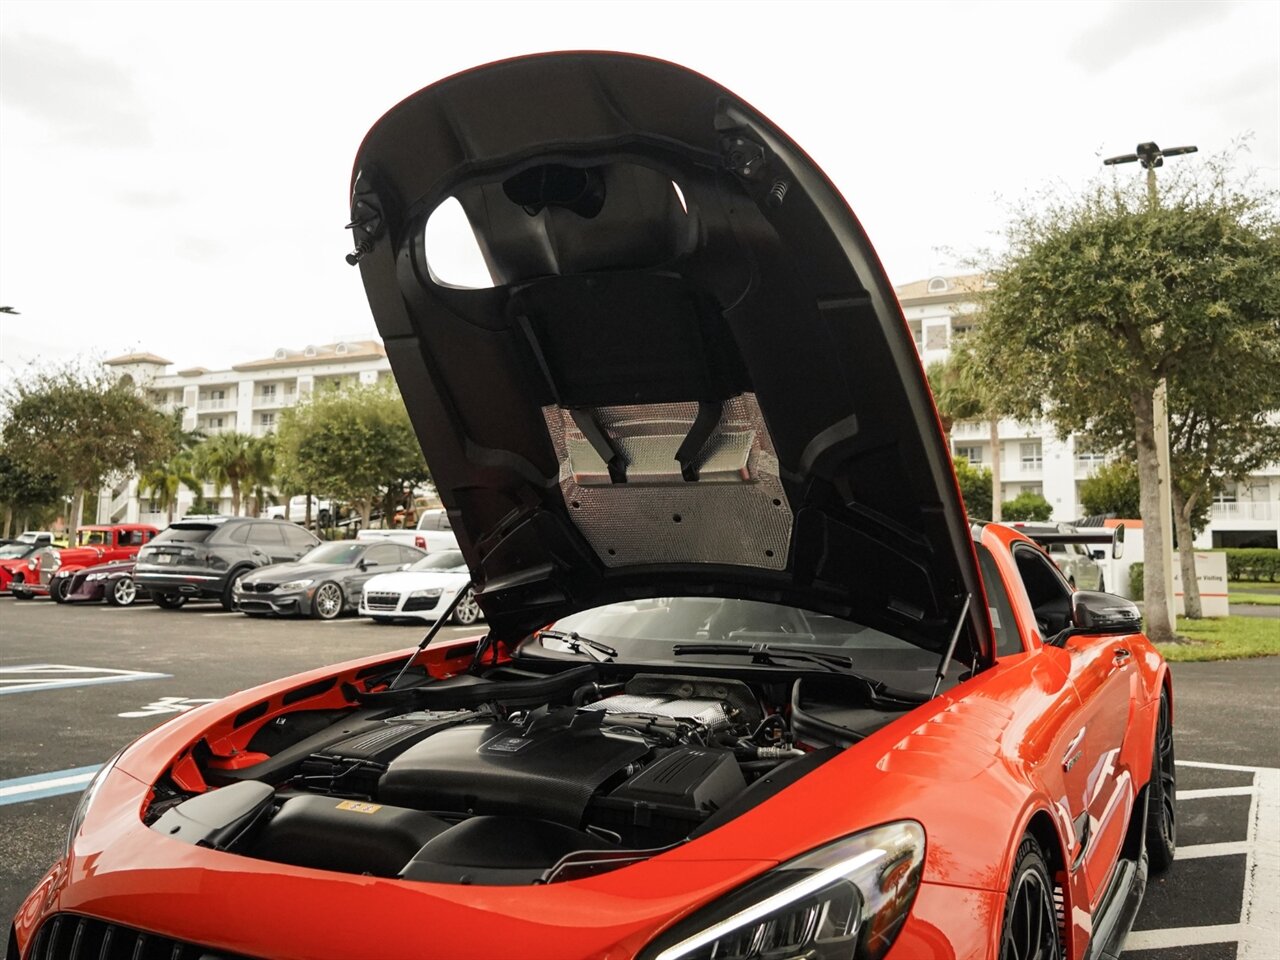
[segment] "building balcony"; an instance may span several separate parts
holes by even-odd
[[[272,409],[296,406],[298,399],[298,394],[293,392],[268,395],[259,395],[254,397],[254,409]]]
[[[234,406],[234,399],[228,398],[221,398],[219,399],[200,399],[197,403],[197,410],[201,412],[212,411],[223,411],[232,409]]]
[[[1211,521],[1260,521],[1265,522],[1280,520],[1280,501],[1238,501],[1236,502],[1217,502],[1211,505],[1210,515]]]
[[[251,429],[252,436],[261,437],[273,434],[277,431],[278,423],[263,424],[259,423],[253,425]]]

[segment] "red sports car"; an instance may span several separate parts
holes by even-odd
[[[16,541],[0,546],[0,594],[10,594],[23,599],[29,597],[22,591],[29,585],[34,585],[46,590],[49,580],[59,568],[59,550],[44,541],[35,543],[22,541]]]
[[[1041,549],[1008,527],[969,525],[912,339],[870,245],[833,185],[784,133],[724,88],[673,64],[624,55],[573,53],[515,59],[452,77],[405,100],[377,123],[360,149],[353,186],[353,254],[488,623],[486,635],[351,661],[245,691],[175,718],[128,747],[101,770],[75,811],[66,851],[17,914],[10,955],[19,957],[496,958],[695,960],[1109,957],[1119,952],[1151,870],[1168,869],[1174,853],[1172,698],[1169,674],[1127,600],[1071,589]],[[427,261],[426,221],[450,197],[468,214],[493,278],[482,290],[445,285]]]

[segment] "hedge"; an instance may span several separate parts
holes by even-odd
[[[1227,575],[1229,581],[1264,581],[1275,582],[1280,581],[1280,549],[1272,548],[1220,548],[1210,552],[1225,553],[1227,560]],[[1131,595],[1137,598],[1143,597],[1143,563],[1137,562],[1131,565],[1129,574]]]

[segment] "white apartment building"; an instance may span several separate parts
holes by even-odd
[[[994,458],[999,457],[1002,489],[998,494],[1004,502],[1027,490],[1042,495],[1053,507],[1053,521],[1072,521],[1085,515],[1079,496],[1080,485],[1107,457],[1080,444],[1074,436],[1058,441],[1053,430],[1039,423],[1025,424],[1006,419],[998,424],[999,449],[992,451],[989,423],[980,421],[956,422],[952,431],[953,456],[966,458],[974,466],[990,468]],[[934,277],[896,287],[898,298],[924,364],[947,359],[952,344],[973,326],[975,309],[972,297],[984,281],[978,276]],[[1272,464],[1268,469],[1226,489],[1212,506],[1209,525],[1195,542],[1198,549],[1214,546],[1278,546],[1280,538],[1280,464]]]
[[[236,364],[228,370],[213,371],[198,366],[170,372],[171,362],[152,353],[134,353],[108,360],[104,363],[117,375],[128,375],[145,390],[159,409],[168,412],[183,410],[182,427],[209,435],[234,431],[260,436],[274,432],[281,412],[319,387],[357,383],[373,383],[392,376],[384,348],[379,341],[361,340],[306,347],[300,350],[277,349],[271,357]],[[100,495],[97,522],[148,522],[162,527],[167,523],[168,511],[156,511],[148,498],[139,498],[137,479],[133,478]],[[203,499],[217,502],[221,512],[230,512],[230,492],[205,484]],[[189,511],[196,495],[183,486],[173,516],[180,517]]]

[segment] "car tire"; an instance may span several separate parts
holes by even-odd
[[[316,518],[319,526],[325,528],[330,527],[331,516],[330,511],[326,509],[320,509]]]
[[[1147,792],[1146,829],[1145,839],[1149,872],[1153,875],[1163,874],[1172,867],[1176,850],[1176,775],[1171,710],[1167,692],[1162,691],[1160,698],[1151,774]]]
[[[333,620],[342,614],[345,604],[342,589],[338,584],[331,581],[326,581],[316,588],[312,598],[311,615],[314,619],[325,620]]]
[[[1000,960],[1020,960],[1025,957],[1040,960],[1062,960],[1063,952],[1054,895],[1054,886],[1045,857],[1038,842],[1031,835],[1025,835],[1018,848],[1005,906],[999,956]]]
[[[234,590],[239,581],[250,572],[250,568],[242,567],[232,571],[228,576],[220,598],[220,603],[225,611],[231,612],[237,610],[234,595]]]
[[[50,597],[57,603],[66,603],[70,594],[71,586],[71,577],[60,577],[53,581],[50,586]]]
[[[22,575],[18,575],[12,580],[10,592],[14,599],[21,600],[27,600],[31,599],[31,595],[25,592],[25,579]]]
[[[482,613],[472,591],[469,587],[465,595],[455,608],[450,618],[453,623],[462,626],[471,626],[481,619]]]
[[[187,598],[181,595],[167,594],[155,594],[154,601],[159,608],[167,610],[175,610],[180,608],[185,605]]]
[[[137,599],[137,589],[136,584],[130,576],[122,576],[115,580],[106,590],[106,600],[110,605],[124,607],[133,605]]]

